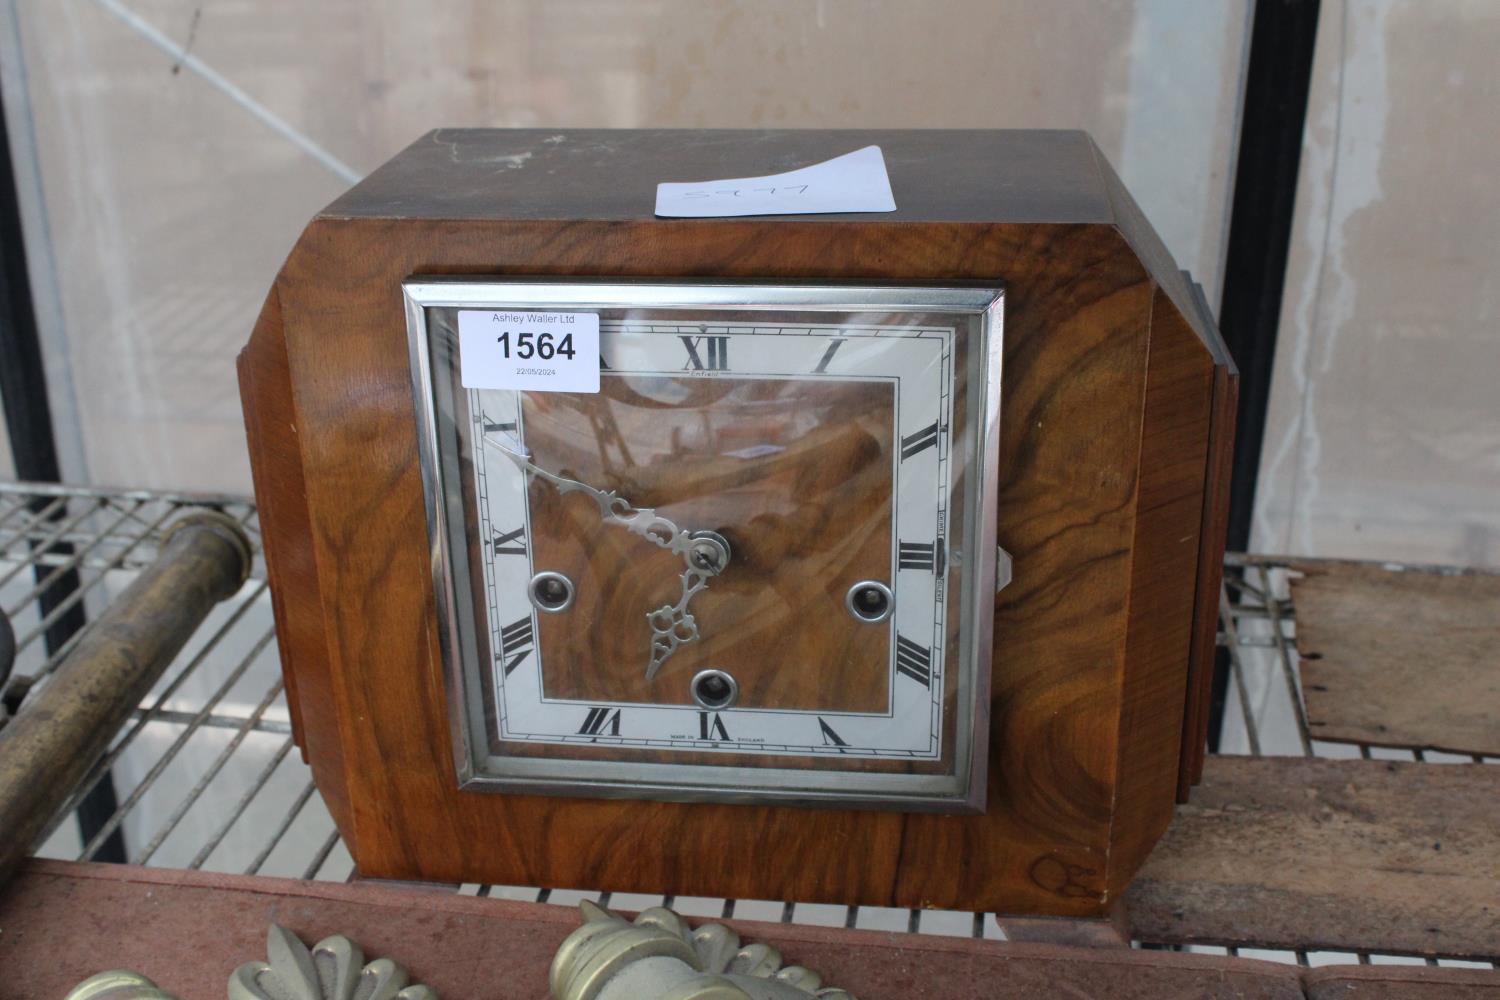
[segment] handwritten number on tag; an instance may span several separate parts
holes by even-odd
[[[810,185],[803,184],[778,187],[762,187],[746,189],[723,189],[711,191],[692,191],[681,194],[684,199],[697,199],[710,198],[714,196],[742,197],[747,193],[764,193],[774,196],[804,194]]]

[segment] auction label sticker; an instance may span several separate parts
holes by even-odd
[[[460,378],[463,388],[598,393],[600,376],[599,318],[597,313],[490,310],[461,310],[458,314]]]
[[[881,147],[871,145],[817,164],[774,175],[696,182],[665,182],[657,185],[656,216],[697,218],[795,214],[894,212],[896,207]]]

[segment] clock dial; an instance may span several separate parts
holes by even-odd
[[[538,790],[744,799],[750,794],[855,804],[896,803],[959,809],[976,804],[974,758],[987,687],[989,614],[966,614],[984,580],[994,494],[986,492],[998,312],[993,290],[968,309],[762,309],[672,302],[670,290],[646,286],[656,301],[599,307],[600,379],[597,394],[460,386],[451,356],[459,311],[530,308],[527,288],[470,285],[474,301],[416,312],[436,334],[424,343],[442,483],[448,570],[438,581],[455,611],[449,649],[467,778]]]
[[[531,515],[533,568],[557,568],[578,581],[577,615],[539,620],[549,656],[543,665],[543,686],[549,697],[693,704],[690,680],[701,668],[722,668],[738,681],[737,707],[884,711],[889,702],[880,662],[889,644],[883,629],[869,626],[845,612],[844,595],[857,580],[891,578],[892,479],[891,445],[896,393],[895,380],[724,378],[711,401],[688,396],[669,409],[639,407],[626,375],[605,376],[597,396],[528,395],[521,403],[526,447],[538,467],[558,469],[658,513],[685,532],[713,531],[727,546],[727,561],[688,602],[698,638],[675,646],[647,678],[655,631],[645,623],[645,611],[675,605],[682,595],[681,574],[689,567],[678,554],[635,537],[599,517],[598,507],[579,493],[563,494],[542,476],[532,475],[525,503]],[[576,445],[595,439],[595,426],[622,446],[619,452]],[[650,375],[664,395],[688,378]],[[498,445],[475,459],[488,465]],[[811,661],[825,665],[813,671],[795,669]]]

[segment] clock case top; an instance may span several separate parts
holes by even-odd
[[[359,869],[368,876],[1081,915],[1104,912],[1122,892],[1202,766],[1237,378],[1200,293],[1170,257],[1093,142],[1079,131],[621,131],[439,130],[424,136],[312,219],[281,269],[238,367],[294,734]],[[1014,581],[996,598],[987,812],[966,816],[463,793],[454,778],[407,350],[402,281],[426,275],[908,282],[997,281],[1007,287],[997,538],[1014,556]],[[874,143],[883,147],[899,210],[883,214],[664,220],[651,215],[656,182],[776,173]]]

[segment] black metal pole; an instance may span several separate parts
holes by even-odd
[[[1228,530],[1228,548],[1242,551],[1248,546],[1282,302],[1321,0],[1257,0],[1253,17],[1220,316],[1220,331],[1240,370],[1239,402]],[[1211,748],[1217,749],[1228,679],[1226,655],[1221,650],[1215,674],[1210,732]]]
[[[19,479],[43,482],[58,482],[60,477],[27,264],[18,197],[3,106],[0,108],[0,212],[0,311],[0,392],[15,465]]]
[[[20,480],[55,483],[61,480],[26,256],[21,214],[4,109],[0,102],[0,396],[17,476]],[[78,822],[85,843],[117,809],[117,798],[111,775],[105,774],[78,808]],[[49,626],[43,638],[49,655],[54,654],[86,624],[83,602],[78,600]],[[40,615],[46,617],[77,591],[80,581],[76,570],[61,573],[38,597]],[[124,839],[117,831],[96,855],[99,861],[125,861]],[[15,711],[26,691],[13,683],[2,692],[10,710]],[[67,543],[54,543],[46,552],[66,558],[73,550]],[[34,571],[40,583],[48,570],[39,564]]]

